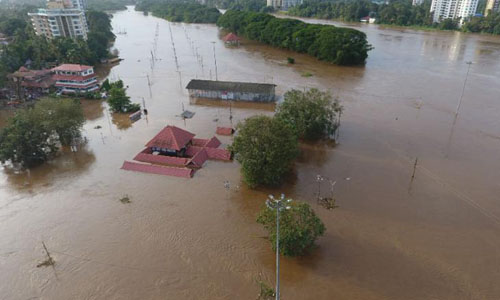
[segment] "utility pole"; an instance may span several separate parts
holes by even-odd
[[[460,107],[461,105],[465,90],[468,78],[468,77],[472,63],[472,61],[468,61],[465,63],[469,66],[468,67],[465,79],[462,90],[461,96],[458,104],[456,110],[455,117],[457,117],[459,112]]]
[[[213,46],[214,57],[215,69],[215,75],[216,81],[218,81],[218,77],[217,64],[215,50],[215,44],[216,42],[214,41],[212,42]]]
[[[266,201],[266,206],[270,209],[276,209],[276,226],[277,230],[276,235],[276,294],[276,300],[280,300],[280,291],[279,270],[280,266],[279,245],[279,217],[280,211],[285,210],[283,209],[289,210],[291,207],[287,205],[293,200],[289,199],[285,200],[285,195],[281,193],[281,197],[279,199],[275,199],[273,195],[269,195]]]

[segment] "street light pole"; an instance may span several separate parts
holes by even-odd
[[[285,200],[285,195],[281,193],[281,197],[279,199],[275,199],[273,195],[269,195],[269,198],[266,200],[266,204],[269,209],[276,209],[276,231],[277,229],[276,236],[276,294],[275,292],[276,298],[274,299],[279,300],[280,298],[280,282],[279,277],[280,279],[279,272],[280,267],[279,244],[279,217],[280,211],[284,209],[288,210],[292,207],[286,205],[293,201],[290,199]]]
[[[214,57],[215,69],[215,75],[216,81],[218,81],[218,77],[217,64],[215,50],[215,42],[212,42],[213,46]]]
[[[457,117],[459,112],[460,107],[462,102],[465,90],[468,78],[469,73],[472,63],[472,61],[468,61],[465,63],[469,66],[468,67],[465,79],[462,90],[461,96],[458,104],[456,110],[455,117]]]

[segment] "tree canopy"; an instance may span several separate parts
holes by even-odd
[[[349,28],[342,28],[329,25],[307,24],[298,20],[277,18],[268,14],[244,11],[238,11],[230,10],[221,16],[217,22],[218,26],[245,36],[250,39],[259,41],[274,46],[312,55],[319,59],[339,65],[357,65],[365,63],[368,53],[372,48],[367,41],[366,36],[363,32]]]
[[[137,111],[141,108],[138,104],[132,103],[126,93],[126,89],[124,87],[122,79],[117,81],[109,84],[109,93],[107,101],[110,107],[113,112],[122,113],[128,113]]]
[[[306,91],[292,90],[285,93],[284,100],[277,108],[277,112],[275,117],[280,119],[284,122],[289,124],[295,131],[299,138],[314,140],[333,135],[337,129],[338,125],[338,114],[342,112],[342,108],[337,100],[333,101],[330,92],[323,92],[313,88]]]
[[[304,255],[314,244],[317,238],[325,234],[326,229],[322,221],[317,216],[309,204],[302,202],[293,202],[289,204],[291,208],[280,211],[280,223],[279,234],[280,254],[287,256],[297,256]],[[257,222],[263,225],[268,233],[273,250],[276,250],[276,210],[264,207],[260,212],[257,218]]]
[[[68,145],[73,141],[81,136],[81,131],[84,121],[83,113],[79,103],[71,99],[43,99],[36,104],[34,108],[19,110],[14,117],[10,119],[7,126],[0,130],[0,160],[3,164],[7,161],[26,167],[32,167],[41,164],[50,158],[57,150],[59,144]]]
[[[294,160],[298,154],[298,143],[297,138],[292,128],[287,124],[278,119],[265,116],[254,116],[246,120],[238,125],[238,134],[235,138],[231,150],[236,154],[236,158],[241,164],[242,172],[244,181],[251,187],[255,187],[259,185],[277,185],[281,183],[284,176],[291,168]]]
[[[216,23],[221,13],[214,7],[209,7],[194,1],[186,1],[178,0],[174,1],[168,0],[142,0],[136,4],[136,10],[141,11],[151,11],[154,16],[166,19],[173,22],[200,23]]]

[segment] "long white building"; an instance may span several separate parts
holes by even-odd
[[[478,4],[478,0],[433,0],[432,2],[430,11],[434,13],[433,16],[433,22],[439,22],[445,19],[456,19],[460,18],[462,24],[464,20],[471,16],[475,15]]]
[[[267,0],[267,5],[276,9],[287,10],[292,7],[303,3],[303,0]]]
[[[86,0],[49,0],[47,3],[47,9],[40,9],[35,13],[31,13],[27,14],[31,17],[33,27],[37,35],[43,35],[48,38],[65,37],[76,38],[80,37],[86,40],[88,32],[88,26],[85,15],[84,9],[86,6]]]

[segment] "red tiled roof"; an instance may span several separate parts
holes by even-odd
[[[65,71],[78,72],[85,71],[92,68],[91,66],[74,64],[63,64],[59,66],[52,69],[54,71]]]
[[[189,146],[186,151],[186,155],[192,157],[196,155],[199,151],[203,150],[203,147],[195,146]]]
[[[197,152],[192,158],[189,163],[189,164],[193,164],[196,168],[197,167],[201,168],[202,166],[206,161],[209,158],[207,153],[205,149],[201,149],[203,150]]]
[[[225,149],[209,148],[204,148],[209,158],[212,159],[228,161],[232,160],[231,159],[231,152]]]
[[[195,135],[187,131],[174,126],[167,126],[155,136],[152,140],[147,143],[146,147],[157,147],[170,149],[178,151],[185,147],[188,142],[192,140]]]
[[[187,168],[182,168],[162,166],[154,165],[150,165],[132,162],[126,161],[123,164],[121,169],[141,172],[155,174],[163,175],[180,177],[187,178],[191,178],[193,174],[194,170]]]
[[[145,162],[155,164],[173,165],[176,166],[184,166],[187,164],[188,160],[189,159],[177,157],[173,157],[161,155],[156,155],[144,153],[140,152],[142,153],[137,154],[134,158],[135,161]]]
[[[203,139],[193,138],[192,141],[192,145],[195,146],[200,147],[204,147],[205,145],[209,140],[207,139]]]
[[[67,83],[56,82],[55,86],[58,87],[68,87],[84,89],[90,87],[94,86],[96,87],[99,85],[95,82],[91,82],[83,85]]]
[[[209,140],[208,141],[204,146],[206,147],[213,148],[218,148],[221,144],[221,143],[215,136],[213,137]]]
[[[233,134],[234,133],[234,129],[230,127],[217,127],[216,134],[220,135],[229,136]]]
[[[238,41],[241,39],[238,36],[231,32],[231,33],[228,34],[222,39],[226,42],[233,42]]]

